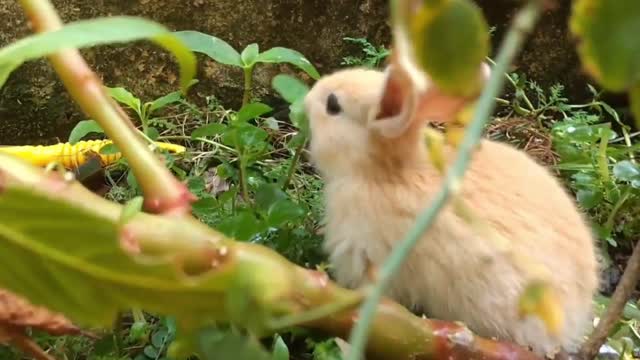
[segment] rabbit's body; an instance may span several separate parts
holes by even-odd
[[[460,187],[465,206],[511,243],[511,251],[545,267],[552,274],[551,281],[562,303],[565,319],[559,338],[552,337],[538,318],[519,319],[517,303],[524,287],[531,279],[530,275],[515,263],[514,257],[498,249],[495,242],[460,218],[449,204],[444,208],[403,265],[389,289],[388,295],[404,305],[439,319],[463,322],[480,335],[514,341],[531,348],[538,354],[552,353],[561,348],[570,352],[575,351],[591,321],[592,297],[598,288],[598,269],[591,231],[572,200],[552,174],[526,154],[506,144],[484,140],[474,155]],[[312,131],[311,150],[312,158],[325,179],[326,216],[325,245],[337,281],[344,286],[357,287],[366,283],[370,264],[378,267],[386,260],[395,244],[401,241],[440,188],[443,178],[431,164],[417,123],[401,136],[389,139],[372,134],[365,121],[320,117],[320,107],[314,107],[314,98],[324,99],[331,93],[353,96],[353,88],[362,89],[353,100],[356,105],[343,105],[344,117],[354,117],[369,112],[363,107],[378,96],[373,87],[382,87],[382,73],[358,70],[347,73],[348,82],[335,75],[316,85],[307,99]],[[449,148],[445,153],[450,165],[455,153]]]

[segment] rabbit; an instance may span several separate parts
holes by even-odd
[[[519,318],[516,304],[529,278],[522,268],[458,216],[450,202],[445,206],[400,269],[387,290],[386,296],[415,311],[420,311],[440,320],[460,321],[478,335],[515,342],[541,356],[577,351],[592,322],[592,299],[599,286],[599,266],[592,232],[585,217],[560,183],[549,171],[524,152],[504,143],[482,139],[460,184],[461,197],[468,208],[480,217],[498,234],[510,241],[513,253],[525,255],[552,273],[551,286],[558,294],[565,317],[558,337],[550,335],[538,317]],[[456,106],[441,106],[411,96],[408,90],[389,81],[388,71],[363,68],[348,68],[326,75],[314,84],[305,97],[304,104],[310,127],[309,157],[324,182],[325,222],[323,249],[328,253],[333,278],[341,285],[350,288],[360,287],[369,281],[372,268],[381,266],[397,243],[401,241],[440,188],[443,177],[432,164],[420,130],[428,125],[430,118],[451,116]],[[446,161],[451,165],[456,150],[449,146],[445,150]]]

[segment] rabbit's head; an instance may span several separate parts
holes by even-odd
[[[416,91],[409,74],[390,65],[383,71],[359,68],[341,70],[322,78],[314,85],[305,98],[305,109],[309,119],[311,134],[310,147],[311,159],[324,177],[336,177],[357,175],[372,176],[391,174],[400,168],[408,166],[419,166],[426,158],[421,129],[428,121],[447,121],[469,100],[443,95],[428,85],[426,91],[420,92]],[[484,67],[485,75],[488,75],[488,67]]]

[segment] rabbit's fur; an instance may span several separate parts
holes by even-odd
[[[482,139],[462,182],[461,193],[467,207],[490,225],[492,229],[510,241],[512,250],[547,268],[565,312],[561,335],[557,338],[548,334],[539,317],[520,319],[517,314],[517,301],[530,276],[514,264],[513,258],[497,249],[495,244],[474,230],[447,205],[404,264],[388,291],[387,295],[408,307],[439,319],[463,322],[479,335],[513,341],[529,347],[539,355],[551,355],[560,350],[575,352],[591,322],[592,298],[598,287],[598,266],[591,230],[572,199],[550,172],[526,154],[507,144]],[[427,120],[415,115],[417,105],[399,115],[407,126],[391,135],[385,133],[383,123],[387,118],[375,120],[376,106],[380,101],[386,77],[384,72],[356,68],[338,71],[319,80],[304,99],[311,129],[310,156],[325,181],[326,224],[324,248],[328,251],[336,281],[346,287],[357,287],[366,283],[370,265],[380,266],[391,252],[394,245],[401,241],[441,186],[442,175],[431,165],[421,131]],[[327,103],[332,93],[340,106],[332,106],[330,115]],[[446,154],[450,165],[455,155],[454,149],[447,148]]]

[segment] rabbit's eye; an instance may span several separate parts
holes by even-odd
[[[337,115],[341,113],[342,109],[340,105],[337,96],[332,93],[328,96],[327,101],[326,110],[329,115]]]

